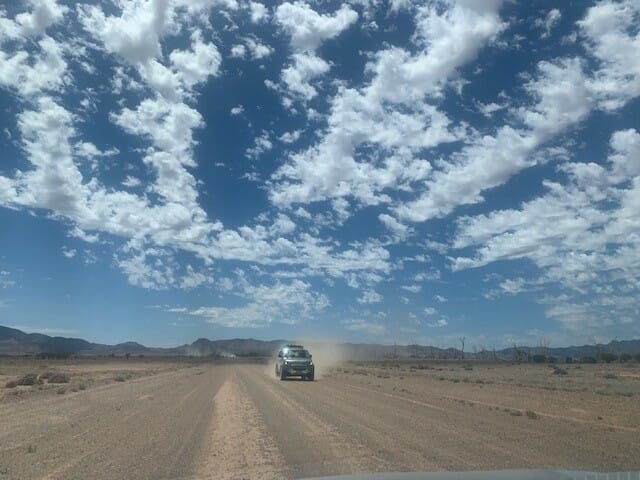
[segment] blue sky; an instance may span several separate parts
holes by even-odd
[[[461,335],[475,348],[547,341],[557,345],[639,337],[640,249],[640,5],[636,1],[546,2],[369,0],[266,3],[235,0],[117,0],[100,3],[36,0],[5,4],[0,11],[0,324],[108,343],[135,340],[150,345],[175,345],[201,338],[285,338],[456,345]]]

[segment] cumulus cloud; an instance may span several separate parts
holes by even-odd
[[[301,52],[315,50],[326,40],[336,37],[358,19],[358,14],[347,5],[343,5],[332,15],[323,15],[316,12],[309,4],[300,1],[292,3],[286,1],[276,8],[275,19],[284,31],[290,35],[290,44],[293,49]]]
[[[629,294],[637,289],[638,262],[631,261],[637,248],[636,236],[640,228],[640,221],[637,213],[640,179],[640,135],[635,129],[617,131],[612,135],[610,143],[611,152],[604,166],[596,163],[564,163],[559,168],[567,173],[569,179],[566,184],[549,181],[544,182],[547,192],[538,198],[522,204],[521,208],[495,211],[489,214],[460,218],[455,248],[476,247],[475,257],[460,256],[453,259],[454,268],[459,269],[477,267],[501,260],[528,259],[540,269],[540,276],[530,280],[520,278],[504,280],[499,287],[504,293],[515,294],[532,285],[559,285],[574,298],[591,297],[585,303],[573,301],[580,309],[554,304],[549,307],[547,313],[568,327],[578,329],[585,325],[594,326],[597,318],[602,319],[603,302],[610,294],[606,287],[614,283]],[[624,301],[609,307],[620,319],[631,314]]]
[[[377,52],[366,68],[373,79],[362,89],[341,88],[333,99],[326,130],[318,143],[301,152],[292,154],[289,161],[275,173],[276,188],[271,192],[271,199],[276,205],[316,202],[331,198],[352,196],[367,206],[389,201],[389,197],[381,193],[385,188],[411,190],[414,183],[424,180],[432,170],[430,162],[415,155],[422,150],[455,140],[465,132],[451,130],[448,117],[427,101],[430,97],[437,98],[458,68],[475,57],[480,47],[496,36],[504,27],[498,13],[499,1],[490,5],[453,5],[443,11],[430,6],[420,7],[416,20],[414,42],[419,49],[415,54],[397,47],[391,47]],[[373,153],[359,154],[360,145],[375,146]]]
[[[249,4],[251,21],[254,23],[259,23],[264,21],[268,19],[269,15],[268,11],[265,5],[259,2],[250,1]]]
[[[189,311],[190,315],[202,317],[209,323],[228,327],[241,328],[253,328],[264,327],[274,323],[294,324],[304,319],[308,319],[329,306],[329,300],[325,295],[313,291],[310,284],[297,279],[287,283],[277,282],[272,285],[250,285],[242,275],[240,279],[241,287],[240,295],[246,299],[245,305],[238,307],[227,307],[213,306],[201,307]]]

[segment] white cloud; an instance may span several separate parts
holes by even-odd
[[[557,26],[563,16],[559,10],[554,8],[548,11],[546,17],[538,19],[533,23],[538,27],[544,30],[540,38],[548,38],[550,35],[552,29]]]
[[[631,0],[617,2],[601,1],[589,9],[587,15],[578,23],[585,38],[588,47],[593,56],[600,62],[600,68],[595,72],[590,87],[597,95],[601,108],[612,110],[618,109],[631,99],[640,95],[640,59],[637,53],[640,48],[640,32],[635,28],[640,14],[640,6],[637,1]]]
[[[426,101],[430,97],[439,97],[443,89],[459,67],[475,57],[480,47],[497,35],[504,27],[497,13],[498,2],[491,5],[454,5],[445,10],[425,6],[419,8],[413,42],[420,48],[415,55],[404,49],[390,47],[377,52],[366,68],[372,79],[366,86],[358,90],[342,87],[332,101],[327,128],[318,143],[299,153],[292,154],[288,162],[274,174],[273,179],[277,184],[270,194],[272,202],[278,205],[321,201],[330,198],[352,196],[365,205],[374,205],[391,200],[381,191],[387,189],[412,190],[414,182],[422,182],[432,171],[430,162],[413,155],[425,149],[456,140],[466,132],[449,130],[449,118]],[[359,154],[360,145],[375,146],[373,154]],[[306,89],[308,98],[315,92]]]
[[[230,110],[230,114],[234,116],[236,116],[241,115],[244,111],[244,107],[241,105],[237,105]]]
[[[252,58],[252,59],[257,60],[263,59],[269,56],[274,52],[273,48],[260,42],[253,38],[247,36],[244,40]]]
[[[447,320],[443,318],[431,323],[427,323],[428,326],[434,328],[440,328],[444,327],[448,325],[448,321]]]
[[[134,188],[140,186],[142,182],[139,178],[128,175],[121,183],[123,184],[122,185],[128,188]]]
[[[370,335],[377,336],[385,334],[387,329],[384,325],[379,323],[375,322],[366,321],[361,319],[352,319],[348,320],[345,320],[341,322],[347,330],[366,333]]]
[[[192,41],[191,50],[187,51],[181,50],[173,50],[169,56],[172,65],[180,76],[187,89],[206,80],[209,76],[213,76],[217,74],[221,63],[221,56],[214,44],[202,42],[200,31],[196,30],[192,35]]]
[[[301,130],[295,130],[290,132],[286,132],[279,137],[278,138],[282,143],[289,144],[294,143],[299,139],[301,134]]]
[[[236,58],[243,58],[246,54],[246,47],[241,44],[237,44],[232,46],[231,51],[231,57]]]
[[[399,222],[393,217],[387,214],[379,214],[378,218],[394,235],[397,239],[401,240],[405,238],[410,231],[409,227]]]
[[[248,302],[242,307],[202,307],[189,311],[191,315],[203,317],[207,322],[218,325],[237,328],[260,328],[275,323],[295,324],[304,319],[308,319],[330,305],[326,295],[314,292],[310,284],[296,279],[288,283],[277,282],[272,285],[250,285],[242,275],[239,279],[242,290],[240,293]]]
[[[326,15],[318,14],[309,4],[299,1],[294,3],[284,2],[276,8],[275,18],[285,32],[289,34],[291,38],[290,42],[293,49],[299,51],[312,51],[319,47],[323,41],[337,36],[357,20],[358,14],[348,6],[344,5],[332,15]]]
[[[381,302],[383,299],[382,295],[372,290],[367,290],[363,292],[361,297],[357,299],[358,303],[362,304],[366,304],[377,303]]]
[[[260,136],[256,137],[254,140],[254,145],[246,150],[245,156],[254,160],[261,156],[263,153],[267,152],[273,148],[269,133],[265,131],[263,131]]]
[[[30,53],[25,50],[19,50],[12,54],[5,48],[0,49],[0,85],[14,90],[23,97],[32,98],[43,91],[56,92],[60,91],[69,80],[66,74],[67,64],[64,58],[62,46],[50,37],[45,36],[36,42],[37,49]]]
[[[63,247],[62,250],[63,255],[67,258],[72,258],[76,256],[77,252],[75,249],[70,249],[66,247]]]
[[[528,128],[520,130],[507,125],[499,128],[495,135],[475,136],[461,151],[454,154],[450,163],[445,164],[443,169],[436,171],[426,184],[426,189],[417,199],[394,208],[400,218],[418,222],[448,215],[459,205],[483,202],[482,192],[502,184],[516,173],[535,164],[538,160],[533,153],[538,146],[584,119],[590,111],[591,101],[580,59],[564,59],[554,63],[543,61],[538,64],[538,76],[528,82],[525,87],[537,101],[533,106],[512,109]]]
[[[293,63],[289,66],[282,70],[281,77],[282,81],[290,92],[301,97],[306,100],[310,100],[317,95],[317,90],[311,83],[312,80],[327,73],[331,66],[324,60],[312,53],[297,53],[292,55]]]
[[[445,297],[438,294],[437,294],[433,297],[437,302],[441,303],[445,303],[448,301]]]
[[[528,259],[540,270],[540,275],[531,279],[516,278],[502,281],[494,295],[500,292],[510,294],[553,286],[568,295],[562,302],[565,306],[554,304],[548,308],[547,314],[569,328],[605,326],[609,318],[625,318],[634,313],[623,301],[605,307],[604,301],[611,296],[610,286],[615,284],[618,291],[626,291],[630,299],[638,293],[637,276],[640,272],[640,263],[635,260],[637,253],[637,233],[640,229],[640,154],[640,134],[634,130],[621,130],[611,136],[611,151],[606,164],[568,162],[560,165],[559,169],[567,174],[569,180],[565,184],[545,180],[546,194],[522,204],[521,208],[495,211],[489,214],[461,218],[458,223],[459,230],[454,244],[455,248],[476,247],[475,255],[453,258],[453,268],[459,269],[482,266],[499,260]]]
[[[411,285],[405,285],[401,286],[402,289],[409,292],[414,293],[419,293],[422,289],[421,285],[415,284]]]
[[[259,23],[267,20],[269,16],[268,11],[264,4],[258,2],[250,1],[249,4],[251,21],[254,23]]]

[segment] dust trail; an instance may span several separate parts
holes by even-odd
[[[332,368],[339,366],[346,362],[349,358],[347,350],[344,346],[335,343],[325,342],[315,342],[311,341],[304,344],[309,350],[313,357],[313,361],[315,366],[315,375],[317,379],[327,375]]]
[[[207,445],[196,474],[197,479],[216,479],[227,480],[245,478],[264,480],[292,478],[284,459],[273,439],[268,433],[261,416],[242,385],[233,377],[223,384],[214,398],[214,414],[207,440]]]

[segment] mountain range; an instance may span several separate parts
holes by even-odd
[[[114,345],[109,345],[89,342],[83,339],[53,336],[37,333],[26,333],[18,329],[0,326],[0,355],[22,355],[67,354],[81,356],[123,356],[127,355],[138,356],[272,356],[287,340],[226,339],[216,340],[201,338],[192,343],[169,348],[147,347],[135,342],[127,342]],[[434,358],[460,358],[460,350],[453,348],[444,349],[436,347],[416,345],[390,345],[342,343],[325,345],[339,346],[343,359],[360,360],[394,357],[407,357],[414,356]],[[567,357],[577,358],[588,357],[595,357],[598,353],[607,352],[619,355],[624,353],[634,355],[640,353],[640,339],[615,341],[606,344],[602,344],[549,348],[535,347],[518,347],[519,350],[533,354],[543,352],[548,355],[563,359]],[[514,348],[495,350],[495,359],[510,360],[514,358]],[[465,352],[465,358],[494,358],[494,352]]]

